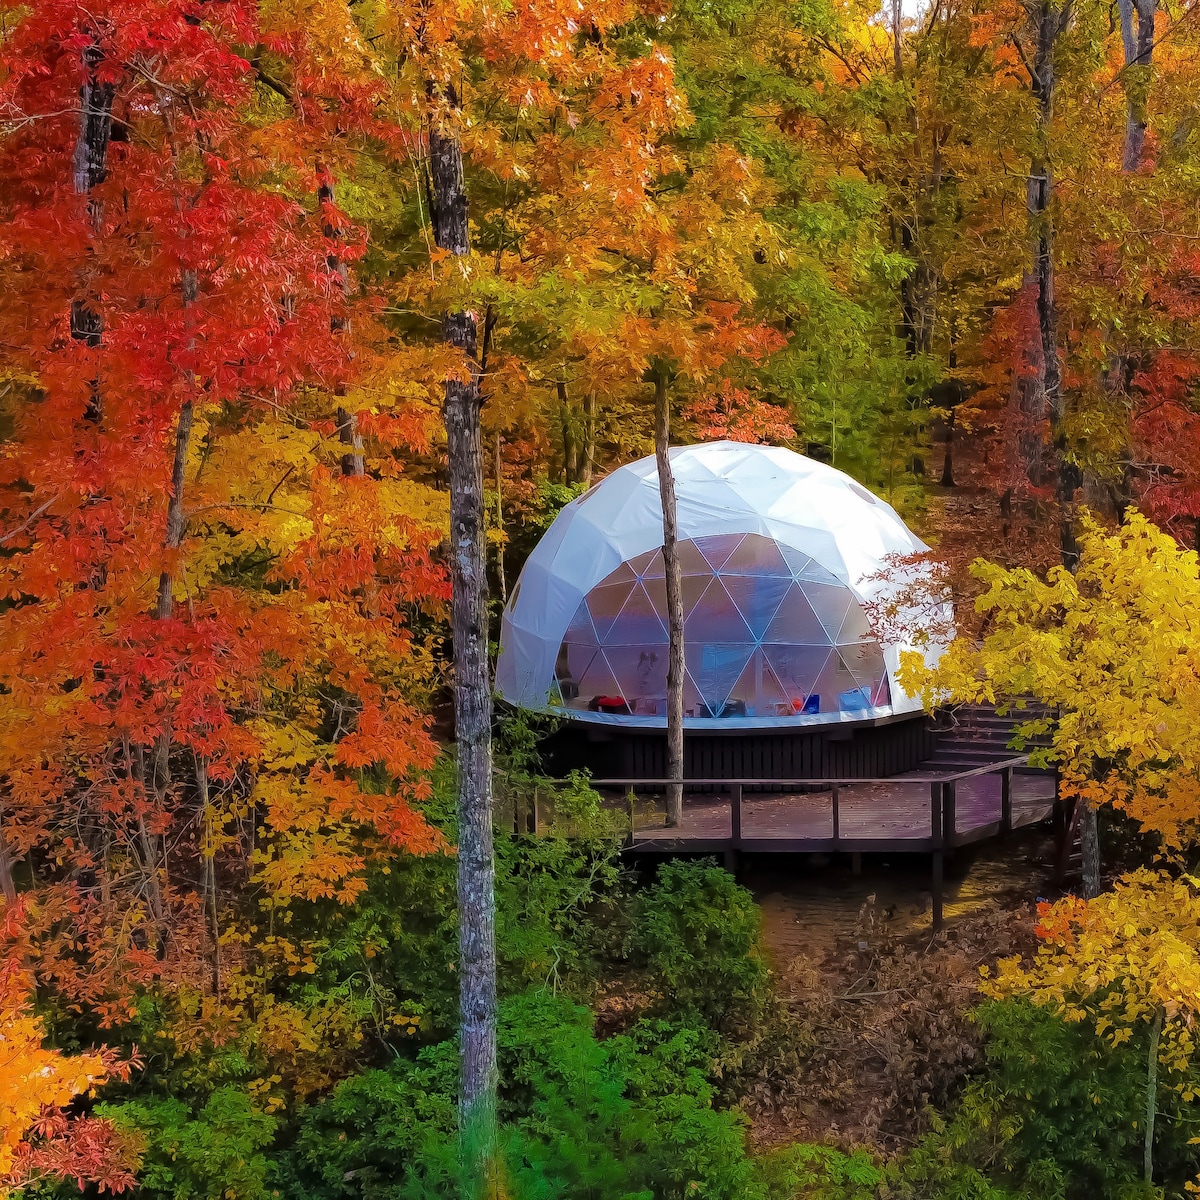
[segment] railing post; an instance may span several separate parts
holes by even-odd
[[[956,843],[956,782],[951,780],[943,783],[943,841],[947,851],[951,853]]]
[[[834,845],[835,851],[840,840],[840,788],[835,784],[832,789],[832,809],[833,831]]]
[[[932,923],[934,931],[940,929],[943,923],[943,887],[944,849],[943,783],[933,782],[931,787],[930,824],[932,844],[931,883],[932,905]]]
[[[539,832],[539,817],[538,788],[534,786],[530,812],[529,813],[529,835],[537,837]]]
[[[1012,792],[1013,766],[1003,768],[1001,784],[1002,789],[1001,796],[1001,833],[1006,834],[1012,831]]]
[[[743,786],[739,783],[730,785],[731,799],[731,831],[730,846],[723,852],[724,868],[731,874],[735,874],[739,864],[739,853],[742,837],[742,808]]]
[[[636,798],[633,787],[629,785],[628,790],[629,830],[629,844],[632,846],[636,838],[636,819],[635,812]]]

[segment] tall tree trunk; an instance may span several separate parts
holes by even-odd
[[[164,547],[169,558],[160,575],[156,615],[159,620],[169,620],[173,614],[174,556],[182,545],[185,530],[184,493],[185,472],[194,415],[193,403],[190,393],[182,402],[177,422]],[[195,271],[184,270],[181,283],[185,310],[196,302],[198,295],[198,281]]]
[[[586,395],[584,402],[584,441],[582,471],[582,481],[587,487],[591,487],[595,463],[596,408],[597,400],[596,390],[592,387]]]
[[[951,376],[944,392],[945,406],[948,410],[945,432],[945,448],[942,473],[940,482],[943,487],[954,487],[953,450],[957,410],[964,398],[964,388],[953,372],[958,370],[957,351],[957,332],[958,328],[957,315],[952,313],[949,328],[949,345],[947,366]]]
[[[559,414],[563,445],[564,467],[564,482],[568,484],[578,483],[580,476],[580,460],[577,424],[565,381],[560,379],[556,384],[556,390],[559,403]]]
[[[449,312],[443,319],[443,340],[463,353],[474,368],[469,381],[447,379],[444,391],[451,511],[452,630],[455,674],[455,705],[458,781],[458,889],[460,969],[460,1039],[461,1061],[460,1134],[466,1195],[477,1195],[487,1183],[493,1168],[496,1140],[496,986],[491,726],[492,706],[488,662],[488,633],[480,382],[477,367],[477,323],[473,312]],[[461,146],[456,134],[432,127],[428,138],[432,226],[436,245],[458,257],[469,254],[468,198],[465,187]],[[452,91],[446,96],[451,110],[457,109],[457,96]]]
[[[0,894],[8,905],[15,904],[17,895],[14,878],[12,872],[12,858],[6,833],[3,822],[4,810],[0,806]]]
[[[1053,180],[1048,149],[1056,83],[1056,50],[1059,38],[1071,19],[1071,0],[1056,8],[1052,0],[1040,0],[1030,10],[1037,44],[1030,71],[1032,92],[1038,103],[1038,152],[1031,164],[1028,197],[1033,230],[1038,319],[1042,356],[1042,398],[1050,422],[1059,516],[1059,536],[1062,564],[1073,571],[1078,562],[1078,547],[1074,530],[1074,496],[1082,481],[1079,467],[1067,459],[1066,405],[1058,343],[1058,314],[1055,290],[1055,233],[1053,219]],[[1086,896],[1098,895],[1100,887],[1100,863],[1097,813],[1094,807],[1086,803],[1080,813],[1083,889]]]
[[[1060,544],[1063,563],[1072,570],[1079,556],[1074,531],[1074,495],[1081,482],[1078,467],[1067,459],[1066,405],[1058,343],[1058,313],[1055,286],[1055,233],[1053,217],[1053,183],[1049,146],[1056,82],[1056,50],[1059,38],[1071,19],[1071,0],[1057,8],[1052,0],[1040,0],[1031,10],[1036,46],[1030,71],[1032,92],[1038,103],[1038,150],[1031,164],[1028,192],[1028,202],[1034,241],[1034,265],[1037,284],[1037,310],[1042,356],[1042,392],[1050,423],[1056,469],[1056,497],[1058,502]]]
[[[499,536],[497,543],[497,575],[500,588],[500,597],[502,605],[506,605],[508,600],[505,566],[504,543],[503,475],[502,440],[500,430],[496,429],[494,437],[494,457],[496,500],[496,526]]]
[[[1163,1009],[1157,1009],[1152,1024],[1148,1054],[1147,1079],[1147,1089],[1145,1107],[1143,1161],[1143,1180],[1148,1185],[1152,1184],[1153,1170],[1153,1147],[1157,1102],[1157,1085],[1158,1063],[1163,1017]]]
[[[1101,859],[1099,837],[1098,810],[1091,804],[1080,799],[1079,825],[1080,831],[1082,888],[1085,899],[1093,899],[1100,894]]]
[[[669,455],[670,439],[670,404],[667,368],[661,362],[654,370],[655,400],[655,446],[663,524],[662,556],[664,561],[669,639],[667,689],[667,796],[667,825],[676,826],[682,824],[684,767],[683,688],[685,675],[684,624],[681,565],[677,547],[677,507],[674,477]]]
[[[82,54],[87,77],[80,91],[80,121],[73,158],[73,188],[77,195],[88,197],[87,208],[89,221],[94,233],[99,233],[102,225],[102,206],[90,193],[107,177],[107,152],[111,136],[111,122],[114,88],[112,82],[99,82],[96,70],[104,59],[98,41],[94,40]],[[70,332],[73,339],[93,348],[102,344],[103,320],[93,293],[93,285],[86,272],[79,283],[80,294],[72,301],[70,315]],[[102,409],[99,380],[93,380],[85,417],[89,422],[99,423]]]
[[[358,431],[356,415],[339,404],[336,410],[336,419],[339,441],[347,448],[341,459],[341,470],[344,477],[361,477],[366,474],[362,439]],[[332,177],[319,165],[318,203],[325,208],[326,216],[323,227],[324,236],[334,242],[341,240],[342,232],[333,219],[335,196]],[[327,265],[339,291],[344,294],[348,281],[348,268],[343,258],[334,251],[327,256]],[[347,332],[349,323],[339,314],[330,317],[330,330],[335,333]],[[335,389],[335,396],[342,398],[345,394],[345,386],[339,383]]]
[[[1143,154],[1148,123],[1147,117],[1148,95],[1152,72],[1156,7],[1156,0],[1118,0],[1125,64],[1124,76],[1127,99],[1127,120],[1122,165],[1124,171],[1131,172],[1138,169]],[[1133,19],[1136,11],[1137,29],[1135,35]]]
[[[180,406],[176,427],[164,544],[165,561],[160,576],[155,616],[160,622],[173,618],[173,588],[176,570],[176,559],[183,543],[186,526],[184,503],[185,472],[194,418],[193,400],[190,391]],[[160,868],[165,865],[163,848],[157,835],[152,832],[141,815],[138,821],[140,842],[147,872],[152,909],[165,945],[167,929],[164,895],[159,877]],[[159,811],[164,811],[171,788],[170,750],[173,736],[170,714],[164,716],[164,725],[155,742],[151,764],[151,785]],[[198,280],[194,270],[184,269],[181,279],[182,300],[185,313],[198,299]]]
[[[219,910],[215,864],[215,847],[214,813],[211,803],[206,760],[198,755],[195,759],[195,776],[201,813],[201,850],[203,869],[203,903],[208,922],[212,954],[210,964],[210,978],[213,996],[220,995],[221,968]]]

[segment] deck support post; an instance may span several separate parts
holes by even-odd
[[[932,923],[934,931],[939,930],[943,925],[944,877],[944,839],[945,835],[943,801],[943,783],[934,781],[931,785],[930,820],[930,827],[932,846],[931,871]]]
[[[528,814],[529,827],[527,832],[532,836],[536,837],[539,832],[539,817],[538,790],[536,785],[533,790],[531,805]]]
[[[936,932],[942,928],[944,917],[944,867],[942,850],[935,850],[932,855],[931,876],[932,908],[932,927]]]
[[[743,784],[736,783],[731,786],[731,835],[732,847],[735,851],[740,849],[742,840],[742,814]]]
[[[862,853],[859,851],[853,851],[851,854],[851,863],[852,875],[859,878],[862,874]]]
[[[947,853],[952,855],[956,842],[957,835],[956,806],[956,782],[948,781],[942,784],[943,796],[943,842]]]
[[[1001,823],[1000,830],[1003,835],[1011,832],[1013,827],[1012,820],[1012,794],[1013,768],[1009,766],[1003,769],[1001,777]]]
[[[840,840],[840,794],[838,786],[835,785],[832,789],[832,810],[833,836],[835,851]]]

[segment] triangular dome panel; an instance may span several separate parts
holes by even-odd
[[[689,646],[685,643],[685,658],[688,672],[695,684],[706,711],[697,713],[696,716],[719,717],[723,714],[731,693],[755,649],[753,645],[712,643]]]
[[[832,638],[809,602],[801,585],[792,582],[762,636],[763,641],[772,643],[810,645],[832,645]]]
[[[723,642],[743,642],[752,643],[756,640],[742,617],[737,605],[720,578],[711,578],[702,594],[686,610],[684,629],[685,646],[694,642],[709,642],[719,640]],[[685,600],[687,596],[687,589],[685,585]]]

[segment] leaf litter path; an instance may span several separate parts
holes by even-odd
[[[1032,950],[1035,900],[1051,893],[1052,835],[1042,826],[960,850],[946,877],[945,929],[933,935],[925,856],[887,853],[864,858],[862,874],[855,876],[845,860],[816,855],[747,857],[738,876],[761,906],[764,944],[795,1038],[806,1041],[793,1077],[766,1103],[751,1105],[753,1140],[762,1147],[803,1140],[867,1147],[886,1154],[911,1146],[929,1127],[930,1108],[946,1109],[980,1059],[980,1037],[968,1014],[979,999],[980,968],[1003,956]]]

